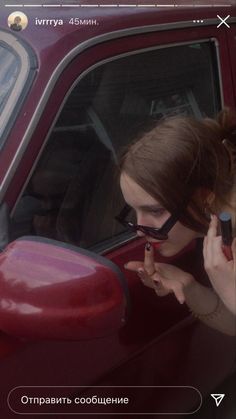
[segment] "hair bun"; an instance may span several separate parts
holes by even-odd
[[[218,114],[216,119],[219,125],[221,130],[222,140],[226,139],[235,146],[236,146],[236,112],[231,109],[226,107]]]

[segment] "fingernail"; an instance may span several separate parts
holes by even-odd
[[[148,241],[145,246],[145,249],[148,251],[152,250],[151,249],[151,245]]]
[[[139,274],[144,274],[144,270],[141,268],[139,268],[138,271]]]
[[[153,281],[155,285],[160,285],[160,282],[156,277]]]

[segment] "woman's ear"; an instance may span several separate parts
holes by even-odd
[[[214,208],[215,194],[215,193],[209,189],[207,188],[201,187],[197,189],[197,190],[195,193],[195,197],[197,201],[207,209],[207,208],[211,209],[213,205]]]
[[[215,206],[213,205],[215,201],[215,193],[209,190],[205,190],[206,192],[205,196],[205,200],[206,206],[209,206],[207,207],[211,208]]]

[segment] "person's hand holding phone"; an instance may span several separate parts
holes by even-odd
[[[208,233],[204,240],[203,252],[204,258],[204,266],[212,285],[216,292],[229,310],[235,314],[236,314],[236,239],[234,239],[231,247],[233,258],[232,260],[228,260],[222,249],[222,236],[217,235],[218,221],[217,217],[213,214],[209,227]]]

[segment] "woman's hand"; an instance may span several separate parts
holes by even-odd
[[[218,220],[216,216],[212,216],[209,228],[208,233],[204,240],[203,252],[205,269],[214,289],[229,310],[235,314],[236,314],[236,290],[235,286],[236,282],[236,239],[234,239],[232,246],[233,260],[228,261],[222,250],[221,244],[222,240],[221,236],[217,236],[217,232]]]
[[[180,304],[186,303],[193,315],[209,326],[231,336],[236,335],[235,326],[235,317],[222,302],[220,293],[216,294],[215,291],[210,288],[203,286],[196,281],[192,275],[172,265],[154,262],[154,250],[151,245],[150,248],[146,245],[144,262],[138,261],[132,261],[126,264],[125,268],[135,272],[139,275],[142,281],[145,285],[154,289],[158,296],[164,296],[173,292]],[[232,268],[232,264],[224,260],[224,263],[229,263],[228,267]],[[222,285],[222,275],[219,281]],[[228,271],[234,275],[233,270]],[[223,276],[223,283],[225,279]],[[231,295],[233,294],[231,289]]]
[[[185,272],[178,268],[172,265],[161,263],[154,263],[154,250],[150,243],[147,243],[145,249],[145,255],[144,262],[136,261],[128,262],[125,266],[126,269],[136,272],[139,276],[144,285],[154,289],[158,296],[165,296],[173,292],[181,305],[185,302],[185,296],[184,292],[186,288],[194,282],[194,278],[189,273]]]

